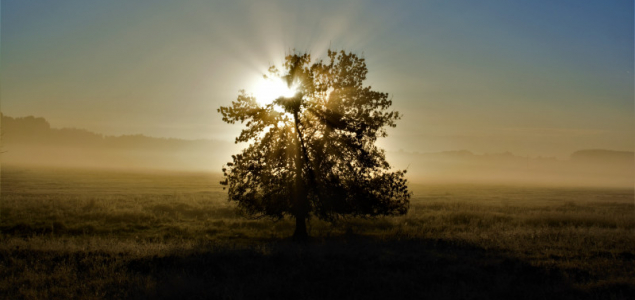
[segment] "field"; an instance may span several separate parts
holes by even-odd
[[[218,183],[220,175],[197,173],[136,172],[20,168],[3,166],[0,208],[0,299],[415,299],[635,299],[635,210],[633,189],[568,188],[516,186],[452,185],[412,185],[413,197],[407,216],[372,219],[354,218],[331,224],[312,219],[309,226],[312,238],[307,244],[297,244],[288,239],[294,230],[292,221],[250,220],[237,214]]]

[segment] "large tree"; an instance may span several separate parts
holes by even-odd
[[[392,170],[386,160],[384,151],[375,145],[377,138],[387,136],[386,127],[396,127],[395,123],[401,116],[398,112],[389,110],[392,102],[387,93],[373,91],[370,86],[363,86],[367,71],[365,60],[352,53],[329,51],[327,60],[312,61],[309,54],[290,54],[286,56],[282,72],[275,67],[270,68],[266,78],[278,78],[294,89],[295,94],[277,98],[270,103],[262,104],[252,95],[243,90],[231,106],[218,108],[225,122],[233,124],[238,121],[246,126],[236,139],[236,143],[249,141],[249,146],[240,153],[232,156],[233,161],[223,168],[225,179],[222,183],[228,186],[229,200],[237,202],[240,209],[251,217],[269,217],[278,219],[289,215],[296,220],[295,238],[307,238],[306,221],[311,216],[331,221],[346,215],[361,216],[395,215],[407,213],[410,197],[404,170]]]

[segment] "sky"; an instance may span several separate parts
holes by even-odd
[[[478,153],[499,153],[509,151],[517,155],[566,157],[575,150],[595,148],[632,151],[635,147],[633,1],[573,1],[553,0],[519,1],[490,0],[474,1],[268,1],[138,0],[134,1],[112,0],[5,0],[1,2],[0,73],[2,113],[14,117],[33,115],[46,118],[54,128],[75,127],[110,135],[132,134],[189,139],[233,140],[242,127],[223,123],[216,110],[231,103],[242,88],[249,92],[271,64],[280,65],[285,54],[294,49],[322,59],[329,48],[357,53],[365,58],[369,71],[366,84],[393,97],[393,108],[404,116],[379,144],[388,151],[425,152],[468,150]]]

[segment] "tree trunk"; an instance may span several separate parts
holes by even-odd
[[[296,227],[292,238],[297,241],[304,241],[308,239],[307,227],[306,226],[306,221],[309,211],[307,187],[302,177],[303,169],[309,165],[305,163],[308,159],[302,134],[299,128],[299,117],[298,119],[299,105],[293,112],[295,127],[297,133],[298,143],[300,150],[296,157],[295,166],[296,164],[295,201],[294,206],[296,222]]]
[[[293,235],[293,239],[297,241],[304,241],[308,239],[308,236],[306,224],[306,217],[296,216],[296,226],[295,231]]]

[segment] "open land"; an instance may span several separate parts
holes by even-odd
[[[343,219],[334,224],[312,219],[309,225],[311,240],[303,244],[294,243],[288,238],[294,230],[292,220],[250,220],[239,214],[218,183],[220,174],[98,170],[40,169],[3,166],[0,208],[0,298],[7,299],[289,299],[421,299],[635,299],[635,210],[633,189],[573,187],[565,188],[515,185],[411,184],[413,195],[409,213],[405,216],[370,219],[360,218]]]

